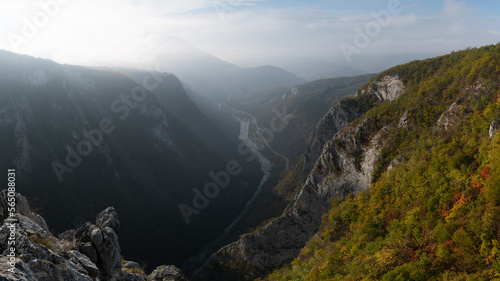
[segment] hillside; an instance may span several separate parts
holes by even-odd
[[[282,124],[274,125],[271,121],[277,116],[286,119],[286,123],[280,131],[274,133],[272,138],[268,137],[272,143],[278,144],[275,150],[283,154],[292,161],[301,156],[306,146],[308,136],[314,127],[329,109],[337,103],[343,98],[350,95],[354,95],[361,86],[374,76],[374,74],[367,74],[358,76],[337,78],[321,79],[287,88],[281,87],[268,88],[257,91],[232,96],[230,100],[225,102],[225,106],[245,112],[255,117],[261,128],[269,128],[273,125],[280,128]]]
[[[229,101],[223,103],[220,111],[251,122],[251,136],[252,140],[263,154],[274,163],[270,179],[264,186],[261,194],[254,204],[255,206],[246,218],[242,220],[239,234],[247,232],[249,227],[253,228],[259,226],[262,222],[278,216],[293,199],[300,182],[294,180],[301,177],[303,160],[302,155],[306,149],[307,139],[314,127],[330,107],[346,96],[353,96],[360,87],[375,75],[364,75],[359,76],[317,80],[289,88],[279,87],[274,87],[233,96]],[[226,116],[225,120],[232,120],[231,116]]]
[[[238,143],[230,140],[191,103],[179,80],[172,75],[152,76],[148,73],[141,73],[151,83],[161,81],[154,93],[143,88],[134,80],[120,73],[59,64],[50,61],[1,51],[0,56],[0,148],[1,170],[15,168],[18,173],[18,184],[36,209],[40,209],[50,225],[58,232],[77,226],[107,206],[113,205],[121,215],[125,226],[122,230],[121,239],[125,254],[154,266],[164,262],[179,265],[221,232],[235,217],[255,191],[254,184],[262,174],[254,165],[243,160],[237,151]],[[228,159],[242,163],[241,173],[230,181],[202,212],[192,213],[187,220],[178,205],[193,207],[196,188],[201,189],[213,180],[209,174],[227,170]],[[193,123],[200,124],[211,130],[209,135],[201,136]],[[181,115],[164,105],[169,102],[177,104],[176,111],[184,111],[186,115]]]
[[[456,52],[437,58],[414,62],[392,68],[379,74],[361,88],[356,97],[344,99],[326,114],[311,133],[305,155],[301,186],[296,195],[281,216],[218,251],[193,275],[192,280],[230,280],[263,277],[275,268],[283,267],[268,276],[266,280],[417,280],[460,278],[469,275],[491,277],[498,275],[497,261],[498,225],[496,221],[499,193],[498,138],[495,134],[500,116],[499,82],[500,64],[500,45]]]
[[[352,101],[359,106],[370,103],[373,107],[338,134],[347,134],[350,128],[364,122],[366,130],[354,135],[364,144],[385,129],[384,140],[371,174],[369,188],[354,195],[332,198],[331,208],[323,218],[318,234],[312,238],[294,261],[262,280],[489,280],[500,276],[500,254],[498,250],[500,206],[500,137],[497,133],[500,116],[500,45],[455,52],[449,55],[398,66],[383,72],[362,88],[359,95]],[[376,82],[397,74],[406,87],[403,93],[393,101],[371,103],[369,94],[378,88]],[[346,144],[337,137],[331,142],[333,151]]]

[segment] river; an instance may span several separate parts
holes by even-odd
[[[181,266],[184,269],[191,269],[201,261],[206,258],[209,251],[213,251],[215,246],[216,246],[227,237],[232,228],[244,218],[248,213],[253,202],[257,199],[261,192],[264,185],[270,177],[270,172],[273,165],[270,160],[265,157],[258,149],[258,147],[249,137],[249,132],[250,122],[237,118],[240,123],[240,127],[239,140],[246,144],[258,158],[261,165],[261,171],[263,172],[263,176],[253,195],[246,203],[243,209],[235,218],[232,222],[228,224],[219,236],[207,244]]]

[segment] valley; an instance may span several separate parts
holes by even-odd
[[[6,171],[7,185],[0,189],[0,280],[13,281],[322,281],[401,281],[484,281],[500,279],[500,42],[500,4],[492,1],[451,0],[441,1],[305,1],[225,0],[207,1],[114,0],[105,2],[76,0],[6,1],[0,3],[0,120],[0,171]]]

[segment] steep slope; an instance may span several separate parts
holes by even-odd
[[[322,215],[328,211],[330,202],[335,198],[344,199],[349,193],[361,191],[369,186],[372,171],[379,154],[380,147],[388,130],[384,129],[370,138],[358,138],[367,134],[369,123],[367,119],[361,121],[357,124],[347,126],[350,122],[384,99],[386,95],[382,95],[377,89],[372,89],[369,94],[360,95],[354,99],[346,99],[333,109],[336,113],[329,112],[320,122],[312,135],[330,131],[343,132],[337,134],[323,146],[318,146],[311,142],[308,150],[311,155],[319,155],[316,160],[311,157],[305,160],[307,166],[310,161],[314,163],[312,171],[307,174],[307,179],[298,192],[294,200],[288,206],[282,215],[254,233],[246,234],[236,242],[228,245],[217,252],[192,276],[192,280],[222,280],[226,279],[231,280],[242,279],[246,276],[257,277],[280,265],[296,257],[305,244],[316,232],[321,222]],[[387,81],[401,81],[396,77],[379,82],[380,86],[386,85]],[[401,93],[404,88],[400,88],[394,97]]]
[[[292,161],[301,156],[306,146],[306,141],[313,128],[330,108],[343,98],[349,95],[354,95],[361,86],[374,76],[373,74],[359,76],[328,79],[323,79],[287,88],[275,87],[233,96],[230,100],[224,103],[227,107],[246,112],[255,117],[261,128],[271,129],[275,131],[272,137],[263,134],[275,148],[278,152],[286,156]]]
[[[356,98],[345,100],[326,115],[313,134],[308,151],[310,155],[305,161],[304,182],[295,199],[280,217],[269,223],[262,229],[247,235],[220,250],[193,276],[192,280],[254,278],[290,261],[301,251],[300,257],[289,266],[268,277],[273,280],[356,280],[366,278],[373,280],[428,280],[434,275],[441,279],[462,277],[472,273],[490,278],[498,274],[496,267],[496,252],[498,225],[492,219],[498,210],[498,151],[495,134],[490,141],[490,131],[494,131],[499,115],[499,103],[500,45],[454,53],[450,55],[395,67],[380,74],[362,88]],[[315,236],[324,216],[327,212],[320,234]],[[310,238],[308,247],[301,249]],[[354,200],[351,194],[359,194]]]
[[[249,227],[254,228],[266,221],[280,215],[293,198],[296,190],[300,185],[300,181],[293,183],[293,179],[301,177],[303,159],[301,155],[306,148],[307,138],[314,127],[329,108],[345,96],[352,95],[366,82],[374,75],[361,76],[319,80],[295,86],[290,88],[276,87],[233,96],[230,100],[221,104],[221,113],[229,113],[249,122],[251,126],[251,138],[265,156],[273,162],[270,180],[264,185],[260,197],[254,202],[255,206],[246,218],[242,221],[241,232],[247,232]]]
[[[142,71],[130,69],[116,69],[116,71],[125,74],[133,79],[146,88],[149,88],[155,95],[164,108],[167,110],[178,120],[207,145],[220,154],[223,159],[235,159],[242,158],[238,154],[236,149],[226,149],[229,147],[237,147],[236,137],[227,136],[220,127],[199,109],[187,94],[180,80],[172,74]],[[154,78],[151,79],[143,79],[150,76]]]
[[[179,264],[218,234],[238,214],[255,190],[253,183],[260,174],[253,173],[249,165],[238,168],[238,176],[224,181],[229,162],[222,153],[209,145],[172,113],[167,110],[154,94],[122,74],[64,65],[5,52],[0,52],[0,97],[1,169],[15,168],[18,173],[18,183],[23,193],[34,202],[35,207],[42,209],[48,222],[58,231],[72,227],[90,219],[90,215],[112,204],[121,213],[125,227],[122,231],[122,244],[127,245],[125,253],[152,266],[164,262]],[[197,192],[214,180],[211,173],[220,179],[224,187],[209,202],[200,200]],[[237,144],[224,149],[237,152]],[[184,95],[181,87],[177,95]],[[154,245],[148,241],[157,241]]]
[[[407,89],[395,101],[380,104],[371,109],[351,125],[366,123],[369,130],[359,135],[359,139],[372,139],[385,131],[386,136],[380,146],[378,160],[371,164],[371,184],[368,190],[352,190],[357,196],[350,196],[344,201],[334,200],[331,208],[323,219],[318,235],[311,239],[292,264],[268,276],[265,280],[490,280],[500,277],[498,245],[500,190],[500,140],[494,129],[500,117],[500,45],[455,52],[449,55],[395,67],[380,74],[374,81],[386,80],[384,78],[398,74]],[[323,153],[316,164],[336,164],[324,157],[328,155]],[[363,87],[365,93],[381,87],[376,83]],[[382,87],[379,95],[391,96],[389,88]],[[349,129],[347,127],[333,138],[334,142]],[[330,189],[334,189],[339,185],[331,184]]]

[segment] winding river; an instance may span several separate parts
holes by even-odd
[[[243,209],[233,221],[229,223],[219,236],[207,244],[188,260],[183,264],[182,268],[193,268],[198,263],[204,259],[210,251],[214,250],[213,248],[226,238],[233,227],[243,219],[248,213],[253,202],[257,199],[261,192],[264,185],[269,178],[272,165],[271,161],[264,156],[258,149],[258,147],[249,137],[249,132],[250,122],[237,118],[240,123],[240,128],[239,139],[249,147],[257,157],[261,165],[261,171],[263,172],[263,176],[256,190],[250,199],[246,203]]]

